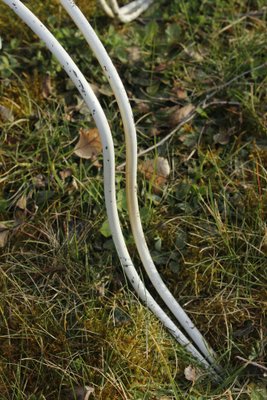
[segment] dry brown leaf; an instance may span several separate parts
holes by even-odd
[[[1,223],[0,224],[0,248],[4,248],[8,240],[9,233],[9,229],[7,228],[5,224]]]
[[[19,225],[34,216],[38,210],[38,207],[33,199],[32,200],[33,191],[30,191],[27,195],[23,194],[16,202],[13,217],[14,215],[15,225]]]
[[[188,96],[187,95],[186,89],[185,91],[183,88],[177,88],[176,93],[177,98],[181,100],[183,100],[187,99]]]
[[[230,139],[230,137],[226,132],[224,133],[219,133],[214,135],[213,139],[215,144],[219,144],[224,145],[228,144]]]
[[[107,84],[102,84],[99,88],[99,93],[104,95],[108,97],[114,96],[113,92],[109,85]]]
[[[187,93],[187,92],[182,86],[181,87],[177,81],[174,85],[173,89],[171,91],[174,96],[180,100],[186,100],[188,96]]]
[[[44,175],[40,174],[37,175],[32,179],[34,187],[38,189],[45,188],[47,183],[47,179]]]
[[[159,136],[161,134],[161,130],[155,127],[152,127],[150,132],[150,136],[152,137]]]
[[[17,207],[22,210],[26,210],[27,206],[27,197],[24,193],[18,200],[16,203],[16,207]]]
[[[72,170],[69,168],[66,169],[59,172],[60,177],[63,181],[67,179],[67,178],[72,176]]]
[[[234,130],[229,129],[226,131],[222,131],[217,134],[214,135],[213,139],[215,144],[219,144],[224,145],[228,144],[231,138],[234,134],[235,133]]]
[[[166,178],[170,175],[170,167],[167,159],[166,159],[162,157],[158,157],[157,162],[157,173],[158,175],[163,177]]]
[[[137,103],[137,108],[140,113],[145,114],[149,112],[150,110],[149,104],[145,102],[140,101],[140,102]]]
[[[76,180],[77,179],[73,179],[71,183],[71,189],[75,191],[78,190],[78,184]]]
[[[185,377],[188,381],[190,381],[194,383],[195,382],[197,377],[196,374],[196,369],[190,365],[184,369],[184,373]]]
[[[14,116],[11,110],[8,108],[2,105],[0,105],[0,120],[2,120],[4,122],[13,122],[14,120]]]
[[[202,55],[201,52],[194,50],[191,46],[191,48],[184,47],[184,50],[187,55],[194,60],[198,62],[202,62],[204,59],[203,53]]]
[[[98,154],[102,153],[102,145],[99,133],[97,128],[94,128],[86,130],[81,128],[79,132],[80,136],[79,140],[75,147],[74,152],[78,157],[86,159],[90,159],[94,160],[96,159]]]
[[[172,107],[172,111],[173,111],[170,115],[170,122],[172,126],[175,126],[179,124],[179,122],[185,118],[194,110],[195,110],[195,106],[192,104],[190,103],[182,107],[178,107],[176,106]]]
[[[134,46],[127,49],[129,55],[128,56],[129,61],[132,65],[133,64],[137,62],[140,61],[141,57],[140,47]]]
[[[170,173],[170,167],[167,159],[166,159],[162,157],[158,157],[156,161],[154,160],[147,160],[140,164],[139,169],[144,175],[146,180],[151,181],[153,180],[153,187],[155,191],[156,192],[160,190],[165,184]]]
[[[67,184],[68,192],[69,194],[73,192],[74,191],[78,190],[78,184],[76,180],[73,176],[73,172],[71,168],[66,168],[66,169],[59,172],[59,173],[60,178],[65,182],[63,183]]]

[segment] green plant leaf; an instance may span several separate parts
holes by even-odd
[[[103,236],[107,238],[111,237],[111,231],[110,229],[108,220],[105,220],[102,225],[99,231],[100,231],[100,232]]]

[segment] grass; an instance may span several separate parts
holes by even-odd
[[[266,147],[266,9],[264,1],[175,1],[157,3],[140,20],[124,26],[107,19],[94,2],[77,2],[92,22],[112,57],[129,94],[137,123],[139,149],[152,148],[143,158],[152,159],[159,155],[168,159],[172,172],[166,186],[159,193],[139,175],[139,196],[145,232],[155,261],[165,281],[219,355],[226,372],[225,381],[217,387],[205,376],[193,384],[184,378],[184,368],[194,363],[138,300],[125,280],[111,239],[105,228],[106,215],[104,206],[102,168],[89,161],[79,159],[72,153],[79,129],[93,127],[93,121],[81,104],[77,94],[61,69],[45,48],[23,24],[0,2],[0,27],[2,46],[0,53],[0,105],[5,107],[0,116],[0,220],[9,230],[9,236],[0,253],[0,399],[66,399],[73,388],[88,385],[94,388],[96,399],[198,399],[266,399],[266,260],[267,250],[266,211],[267,156]],[[84,40],[55,1],[36,2],[30,1],[29,5],[53,31],[77,62],[90,82],[94,83],[114,133],[118,165],[124,162],[123,132],[117,109],[101,71],[90,52],[84,51]],[[177,107],[191,103],[197,107],[197,113],[161,146],[154,146],[175,127],[173,115]],[[133,243],[124,204],[124,170],[117,172],[121,216],[128,245],[137,266],[141,268]],[[53,89],[46,95],[48,75]]]

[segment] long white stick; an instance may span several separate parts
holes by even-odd
[[[108,4],[105,0],[99,0],[99,1],[102,6],[102,7],[107,14],[108,15],[113,18],[117,16],[120,21],[124,23],[130,22],[139,17],[139,16],[143,12],[152,4],[154,0],[136,0],[129,3],[121,7],[120,8],[116,0],[110,0],[110,7]]]
[[[140,11],[139,15],[147,9],[154,1],[155,0],[135,0],[121,7],[120,8],[120,12],[123,14],[131,14],[136,11]]]
[[[114,18],[115,16],[112,10],[109,6],[105,0],[99,0],[100,3],[102,7],[106,13],[109,17]]]
[[[156,302],[146,289],[137,272],[134,267],[128,252],[121,229],[116,204],[115,181],[115,165],[114,148],[110,129],[104,113],[92,89],[79,69],[68,54],[50,32],[32,12],[18,0],[1,0],[6,4],[32,29],[39,38],[43,40],[48,48],[60,63],[71,79],[77,88],[91,112],[101,137],[103,147],[104,165],[104,182],[105,200],[109,223],[115,245],[121,264],[126,275],[140,298],[159,319],[180,344],[186,348],[200,363],[214,374],[214,372],[207,361],[176,326]],[[75,7],[75,3],[71,2],[72,6]]]
[[[205,357],[214,365],[216,365],[215,354],[206,342],[202,335],[170,292],[162,280],[155,266],[147,246],[141,222],[138,205],[136,176],[137,172],[137,150],[136,131],[132,111],[127,94],[116,69],[113,64],[104,47],[91,26],[78,7],[70,0],[61,0],[62,5],[67,11],[81,31],[92,49],[109,81],[118,103],[120,110],[123,122],[126,140],[126,185],[128,206],[131,225],[134,237],[138,250],[146,271],[152,283],[161,297]]]

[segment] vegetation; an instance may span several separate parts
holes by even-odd
[[[143,224],[153,257],[164,280],[218,354],[226,375],[222,384],[215,384],[205,375],[191,381],[184,377],[184,368],[195,364],[135,296],[122,274],[107,224],[104,204],[101,154],[86,161],[74,152],[80,129],[94,128],[93,122],[72,84],[46,48],[4,4],[0,2],[0,267],[0,399],[64,399],[78,387],[90,386],[95,389],[90,399],[170,399],[266,399],[266,294],[267,218],[266,37],[266,9],[264,0],[157,1],[138,21],[123,25],[107,18],[95,2],[79,0],[78,4],[92,22],[114,62],[130,96],[137,126],[140,155],[139,197]],[[117,180],[119,209],[127,243],[137,267],[141,267],[130,232],[125,203],[124,147],[122,127],[117,108],[106,80],[81,35],[56,1],[30,1],[26,3],[54,33],[93,84],[107,115],[114,134],[118,167]],[[159,158],[168,159],[171,175],[164,180],[144,169],[145,162]]]

